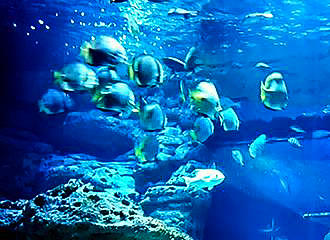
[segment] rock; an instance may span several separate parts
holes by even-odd
[[[202,239],[204,227],[204,222],[206,218],[207,211],[211,202],[211,197],[209,192],[204,190],[196,191],[191,191],[187,189],[183,179],[182,178],[183,175],[188,176],[195,168],[204,168],[206,166],[196,161],[190,161],[185,165],[181,166],[164,185],[150,187],[143,196],[143,200],[140,202],[144,212],[152,217],[163,220],[166,223],[171,226],[178,227],[182,229],[192,236],[197,239]]]
[[[139,134],[141,130],[138,127],[139,125],[136,120],[121,119],[107,115],[108,114],[95,110],[87,112],[73,112],[68,114],[65,120],[63,128],[64,141],[63,148],[72,152],[80,152],[83,147],[85,153],[87,153],[98,156],[110,158],[114,158],[131,150],[134,146],[134,140]],[[77,148],[79,145],[79,151]]]
[[[171,239],[180,240],[192,240],[191,237],[175,228],[167,226],[164,222],[150,217],[145,217],[141,208],[130,200],[116,193],[112,194],[104,192],[95,191],[93,185],[89,184],[84,184],[79,180],[71,179],[67,184],[61,185],[55,188],[37,196],[29,201],[22,201],[12,202],[6,201],[0,202],[0,238],[5,239],[11,235],[13,240],[19,235],[32,240],[43,239],[55,239],[68,240],[74,239],[85,240],[92,239],[103,240],[107,239],[128,240],[167,240]]]
[[[44,174],[47,183],[47,189],[66,182],[71,178],[78,178],[85,182],[89,182],[94,185],[97,189],[102,191],[107,189],[107,192],[120,192],[125,195],[134,196],[138,194],[135,191],[135,182],[133,176],[133,168],[136,164],[133,162],[105,162],[93,156],[82,154],[71,154],[66,156],[52,155],[42,160],[41,170]]]

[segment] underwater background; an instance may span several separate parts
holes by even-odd
[[[0,239],[161,239],[234,240],[247,239],[308,240],[329,239],[330,213],[330,92],[329,77],[330,5],[329,1],[271,0],[256,1],[188,0],[69,1],[61,0],[13,0],[0,2],[1,69],[0,190]],[[149,132],[141,126],[141,115],[133,113],[127,116],[105,110],[92,101],[91,91],[64,91],[54,80],[54,74],[68,64],[79,62],[96,72],[100,66],[89,66],[80,54],[83,43],[92,41],[99,36],[111,36],[125,48],[128,62],[118,64],[115,69],[121,80],[131,88],[137,102],[142,105],[142,97],[149,103],[155,102],[160,105],[166,118],[161,129]],[[200,82],[212,83],[216,88],[222,110],[232,109],[239,120],[233,129],[225,129],[223,111],[217,112],[220,116],[213,119],[195,106],[205,98],[194,98]],[[126,67],[142,54],[153,56],[161,64],[163,71],[163,83],[148,87],[141,86],[130,78]],[[275,71],[282,74],[280,82],[286,86],[287,101],[282,109],[272,109],[261,98],[261,83]],[[56,114],[43,112],[38,103],[50,89],[55,98],[70,98]],[[197,179],[201,169],[219,171],[225,177],[212,185],[209,179]],[[208,116],[214,129],[196,127],[195,120]],[[158,143],[155,156],[141,158],[139,153],[154,154],[148,136],[156,137]],[[196,139],[197,130],[207,135],[206,140]],[[268,137],[263,143],[255,142],[262,133]],[[196,183],[196,188],[190,187],[187,179]],[[191,69],[187,67],[190,60],[194,63]],[[181,100],[186,92],[186,101]]]

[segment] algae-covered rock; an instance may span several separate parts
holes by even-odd
[[[38,239],[53,239],[70,240],[74,239],[85,240],[93,239],[98,240],[112,239],[123,240],[192,240],[191,237],[175,228],[169,227],[163,222],[150,217],[145,217],[141,208],[129,199],[118,193],[108,193],[95,191],[93,185],[89,184],[84,184],[79,180],[71,179],[67,184],[61,185],[55,188],[37,196],[29,201],[20,201],[14,202],[6,201],[0,202],[0,239],[15,239],[19,236],[25,236],[21,239],[37,240]]]

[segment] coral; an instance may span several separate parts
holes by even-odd
[[[38,195],[30,201],[22,200],[14,202],[6,201],[0,202],[0,235],[1,239],[11,239],[7,236],[15,237],[22,236],[26,239],[34,240],[41,239],[56,239],[67,240],[75,239],[80,240],[89,239],[106,240],[104,239],[124,240],[192,240],[191,237],[175,228],[169,227],[161,221],[150,217],[145,217],[141,208],[135,204],[128,198],[118,193],[109,193],[96,191],[92,184],[83,184],[81,180],[71,179],[68,183],[59,186],[42,194]]]

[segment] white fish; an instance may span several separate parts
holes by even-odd
[[[263,153],[265,145],[267,141],[267,138],[265,134],[262,134],[259,136],[250,144],[249,149],[249,153],[252,158],[255,158],[259,156]]]
[[[193,172],[194,177],[190,177],[184,176],[183,177],[187,186],[187,188],[191,188],[191,187],[199,189],[207,188],[209,191],[213,189],[213,187],[220,184],[224,181],[225,177],[222,172],[216,169],[195,169]]]
[[[267,11],[263,13],[257,13],[259,12],[255,13],[251,13],[246,15],[245,18],[250,18],[261,17],[268,18],[272,18],[275,16],[269,11]]]
[[[288,143],[292,145],[293,147],[298,148],[302,148],[302,146],[300,142],[297,138],[293,137],[292,137],[288,139]]]
[[[232,152],[232,156],[233,160],[242,166],[244,166],[245,165],[243,156],[241,152],[239,152],[241,151],[237,149],[233,149]]]
[[[297,126],[290,126],[290,129],[295,132],[300,133],[306,133],[304,132],[306,131],[301,128]]]
[[[267,64],[263,62],[258,62],[255,66],[255,68],[265,68],[266,69],[271,68],[270,65]]]
[[[220,120],[224,130],[227,131],[237,131],[239,128],[240,122],[236,113],[232,108],[227,108],[229,109],[224,110],[219,113],[220,117]]]

